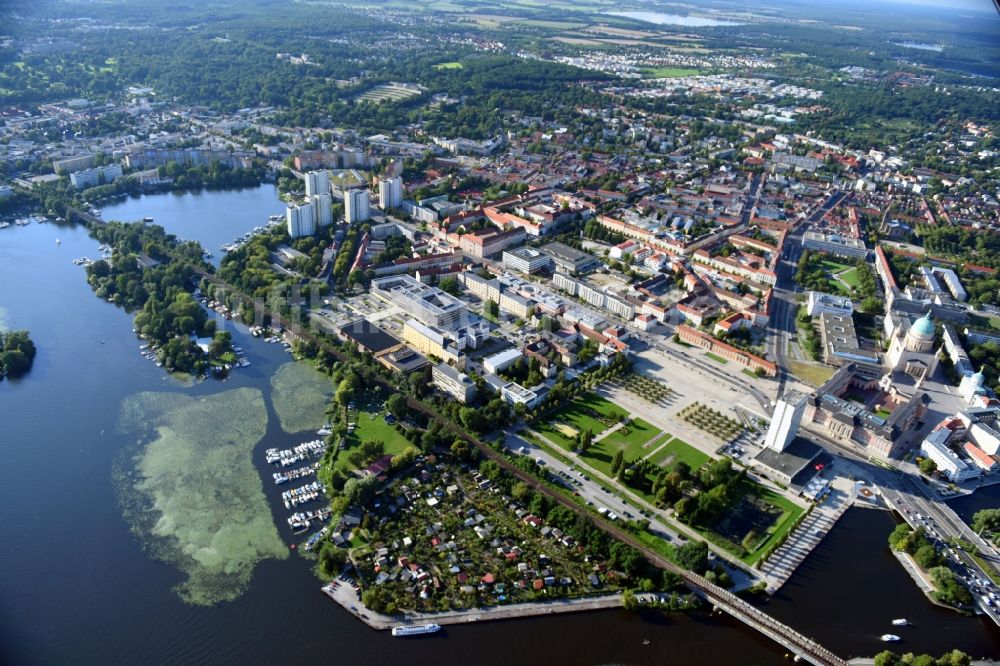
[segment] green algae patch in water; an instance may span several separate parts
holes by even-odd
[[[246,590],[256,563],[268,558],[285,559],[288,554],[275,526],[251,453],[266,431],[266,411],[261,391],[243,387],[202,398],[175,393],[143,392],[124,400],[120,420],[121,433],[136,439],[137,446],[129,449],[114,470],[124,517],[147,552],[181,570],[187,577],[175,590],[184,601],[204,606],[234,599]]]
[[[325,410],[333,393],[333,384],[329,377],[325,375],[306,362],[289,362],[282,365],[271,378],[272,394],[272,403],[280,421],[282,429],[289,434],[321,428],[326,421]]]

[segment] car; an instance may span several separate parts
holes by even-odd
[[[538,457],[535,460],[535,462],[539,465],[544,465],[546,464],[544,460],[542,458]]]

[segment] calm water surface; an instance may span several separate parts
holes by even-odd
[[[129,443],[115,434],[121,400],[138,391],[182,391],[196,396],[244,386],[261,389],[268,400],[269,430],[254,455],[282,537],[291,544],[278,492],[262,459],[262,449],[306,439],[282,434],[269,402],[271,374],[289,357],[280,349],[233,330],[253,365],[224,382],[208,381],[186,388],[140,357],[128,314],[94,297],[73,257],[97,255],[97,245],[82,228],[35,224],[0,232],[0,321],[30,330],[40,350],[32,372],[20,382],[0,381],[0,503],[4,538],[0,542],[0,661],[7,663],[215,663],[239,660],[258,664],[322,658],[344,664],[400,663],[437,664],[483,663],[603,664],[608,663],[785,664],[780,647],[724,617],[636,616],[614,611],[456,627],[426,639],[405,642],[365,628],[321,594],[307,563],[296,557],[259,564],[247,593],[236,601],[209,608],[186,606],[171,590],[182,579],[176,570],[147,556],[127,528],[117,505],[111,474],[116,457]],[[883,547],[892,522],[887,514],[852,511],[769,608],[781,618],[845,655],[876,653],[882,646],[873,639],[893,616],[920,617],[921,631],[914,631],[913,646],[938,652],[962,646],[978,656],[991,649],[999,655],[995,634],[976,620],[943,614],[928,606]],[[271,186],[232,192],[149,196],[104,208],[106,218],[136,219],[149,215],[172,232],[214,247],[252,228],[282,208]]]

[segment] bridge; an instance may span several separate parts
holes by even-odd
[[[514,465],[498,451],[445,418],[429,405],[408,396],[408,406],[441,423],[456,436],[475,446],[480,453],[529,486],[569,509],[584,516],[610,535],[636,549],[653,565],[677,574],[692,591],[704,599],[716,609],[722,611],[781,645],[800,660],[819,666],[847,666],[847,662],[814,640],[800,633],[742,599],[702,577],[679,566],[642,542],[637,537],[602,518],[593,515],[585,508],[549,487],[536,477]],[[272,326],[280,326],[296,337],[314,344],[320,349],[343,361],[351,360],[342,351],[297,323],[284,320],[278,313],[271,313]],[[264,311],[264,304],[247,296],[216,276],[196,267],[197,273],[211,283],[259,311]],[[391,392],[397,389],[385,379],[378,377],[376,381]]]
[[[68,208],[66,214],[66,220],[72,222],[76,218],[87,224],[105,224],[104,220],[85,211],[74,208]]]

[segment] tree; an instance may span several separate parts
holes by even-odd
[[[593,435],[592,431],[588,429],[585,429],[578,434],[578,447],[581,452],[585,452],[589,449],[593,442]]]
[[[925,475],[930,476],[937,470],[937,465],[932,459],[928,458],[924,458],[919,461],[918,466],[921,473]]]
[[[917,564],[922,568],[926,570],[941,564],[941,558],[934,546],[930,542],[919,547],[913,556]]]
[[[984,509],[976,512],[973,516],[972,528],[977,532],[982,533],[996,533],[1000,532],[1000,509]]]
[[[457,297],[462,295],[462,287],[458,279],[453,276],[447,276],[438,283],[438,287],[443,291]]]
[[[703,541],[698,542],[690,541],[685,543],[677,549],[675,557],[677,564],[691,571],[698,572],[704,571],[707,567],[708,559],[708,543]]]
[[[491,299],[487,299],[483,306],[483,312],[486,317],[492,319],[497,319],[499,315],[499,308],[497,303]]]
[[[611,466],[611,471],[612,475],[616,475],[622,467],[624,462],[624,457],[623,450],[619,449],[615,454],[612,461]]]
[[[622,605],[624,609],[631,612],[636,612],[639,608],[639,603],[634,593],[630,589],[626,589],[622,596]]]
[[[386,406],[389,412],[398,419],[402,419],[406,417],[408,410],[407,400],[405,396],[399,393],[394,393],[386,400]]]

